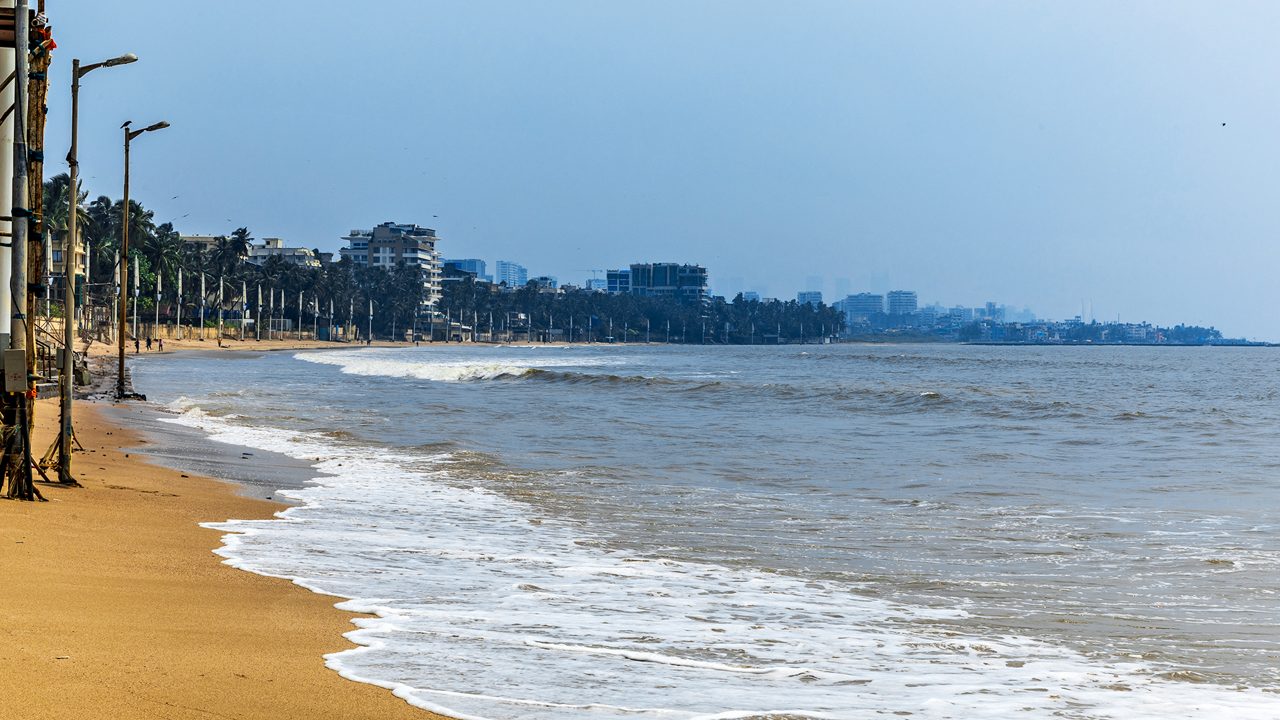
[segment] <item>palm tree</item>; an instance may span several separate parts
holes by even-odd
[[[212,259],[218,271],[229,278],[237,276],[241,265],[248,254],[251,246],[251,238],[247,229],[242,227],[236,230],[229,236],[219,236],[212,251]]]
[[[155,232],[144,240],[140,247],[142,255],[148,262],[152,271],[161,277],[171,287],[175,287],[174,282],[178,268],[183,265],[184,255],[184,244],[179,234],[169,222],[156,228]]]

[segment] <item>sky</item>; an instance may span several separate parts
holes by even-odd
[[[132,196],[186,234],[224,234],[239,226],[296,245],[335,251],[347,231],[391,220],[436,228],[443,257],[505,259],[579,285],[597,271],[642,261],[704,264],[718,295],[750,290],[785,299],[804,289],[822,289],[829,301],[849,292],[911,289],[927,304],[1028,306],[1039,316],[1214,325],[1230,336],[1280,341],[1280,201],[1280,98],[1274,76],[1280,64],[1280,4],[1264,2],[911,2],[595,1],[266,0],[256,3],[48,0],[55,39],[46,174],[66,171],[70,65],[135,52],[138,64],[95,71],[82,82],[80,159],[88,192],[121,196],[121,122],[173,124],[133,143]]]

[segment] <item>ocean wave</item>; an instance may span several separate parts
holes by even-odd
[[[1174,668],[1139,660],[1095,659],[1064,647],[1017,635],[971,636],[956,621],[966,617],[963,608],[932,608],[867,597],[848,584],[609,550],[579,527],[542,516],[531,506],[448,477],[451,453],[402,453],[400,458],[338,438],[237,423],[205,414],[190,402],[171,422],[203,429],[218,441],[272,450],[315,462],[315,485],[290,494],[303,503],[269,519],[207,524],[228,533],[218,553],[236,567],[293,581],[316,592],[351,598],[342,607],[379,616],[359,619],[349,637],[361,647],[327,656],[326,662],[345,676],[386,687],[408,702],[456,717],[495,719],[626,718],[865,717],[879,713],[912,712],[938,717],[1237,718],[1272,718],[1275,699],[1260,692],[1185,681]]]

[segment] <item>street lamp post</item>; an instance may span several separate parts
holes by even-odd
[[[78,230],[79,193],[78,168],[78,97],[81,77],[100,67],[112,67],[136,62],[136,55],[127,54],[107,61],[82,66],[79,59],[73,59],[72,87],[71,142],[67,158],[69,166],[70,201],[63,255],[64,281],[64,351],[60,393],[61,427],[58,456],[59,480],[63,483],[75,483],[71,470],[72,454],[71,449],[73,433],[72,418],[72,399],[74,364],[74,356],[75,278],[74,261]],[[89,257],[86,252],[86,270]]]
[[[128,324],[127,308],[128,266],[128,245],[130,218],[129,192],[130,182],[130,148],[132,140],[144,133],[163,129],[169,127],[169,123],[162,121],[139,130],[130,130],[131,121],[122,125],[124,140],[124,161],[123,214],[120,268],[121,277],[119,302],[120,322],[120,329],[118,337],[118,358],[117,399],[124,399],[126,395],[125,386],[125,337]]]

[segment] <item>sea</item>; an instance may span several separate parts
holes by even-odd
[[[133,362],[133,380],[174,432],[201,432],[200,445],[237,448],[251,475],[256,457],[288,456],[303,476],[275,496],[293,504],[269,520],[226,519],[220,556],[245,571],[286,578],[364,614],[348,637],[358,645],[324,660],[344,677],[385,687],[411,704],[462,719],[962,718],[1271,719],[1280,717],[1280,352],[1260,347],[1005,347],[941,345],[748,346],[586,345],[563,347],[453,345],[144,357]]]

